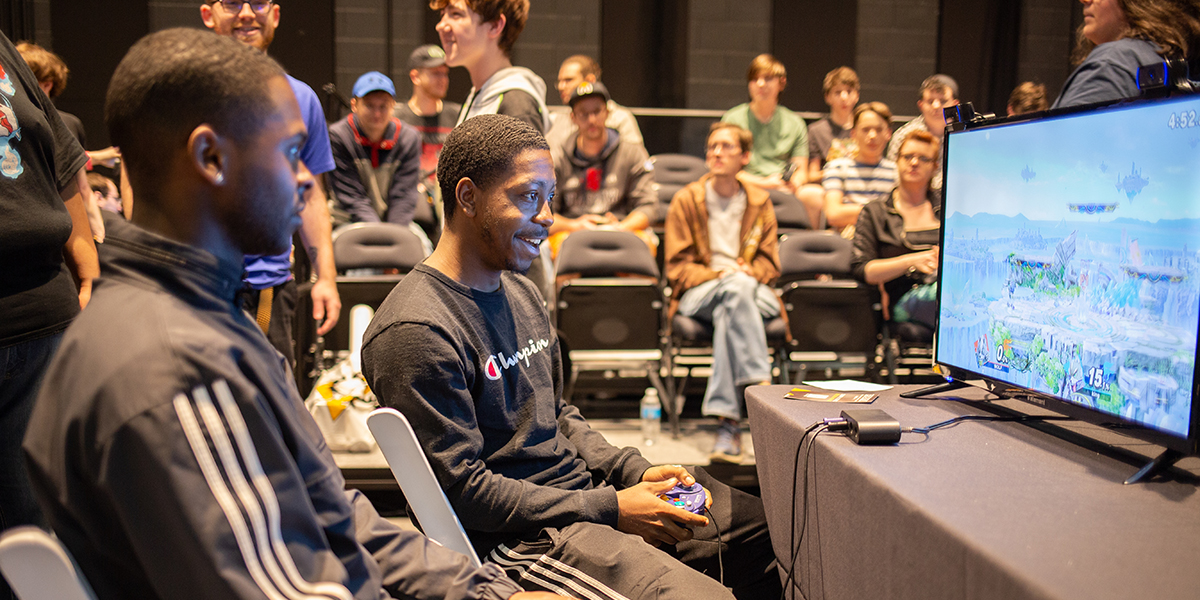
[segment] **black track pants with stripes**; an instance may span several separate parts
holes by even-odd
[[[584,600],[655,599],[674,599],[689,600],[736,597],[740,600],[762,600],[780,597],[781,587],[761,499],[724,485],[697,467],[688,469],[713,496],[709,525],[695,531],[694,539],[672,547],[654,548],[637,536],[626,534],[606,525],[579,522],[560,529],[545,528],[533,536],[503,544],[488,555],[488,560],[498,564],[526,590],[543,590]],[[717,580],[720,576],[717,547],[717,526],[721,533],[721,561],[724,566],[724,586]],[[733,588],[732,597],[725,587]]]

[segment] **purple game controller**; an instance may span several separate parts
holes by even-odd
[[[677,483],[673,488],[664,493],[659,496],[661,499],[687,511],[697,514],[705,513],[706,493],[704,489],[698,482],[690,486],[685,486]]]

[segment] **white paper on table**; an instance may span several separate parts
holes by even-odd
[[[832,391],[853,392],[877,392],[889,389],[893,386],[876,384],[867,382],[845,379],[847,380],[811,381],[804,381],[802,384]]]

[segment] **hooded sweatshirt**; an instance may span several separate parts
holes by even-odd
[[[549,130],[549,117],[545,103],[546,83],[532,71],[523,67],[508,67],[495,72],[480,89],[472,88],[459,114],[457,125],[472,117],[484,114],[502,114],[519,118],[544,133]],[[514,98],[513,91],[523,92],[533,100],[532,104],[519,97]]]

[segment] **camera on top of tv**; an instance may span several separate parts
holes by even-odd
[[[1187,61],[1182,59],[1170,59],[1156,63],[1142,66],[1138,69],[1137,78],[1137,84],[1145,97],[1159,97],[1166,96],[1172,93],[1190,93],[1198,90],[1198,84],[1189,79],[1189,66]]]

